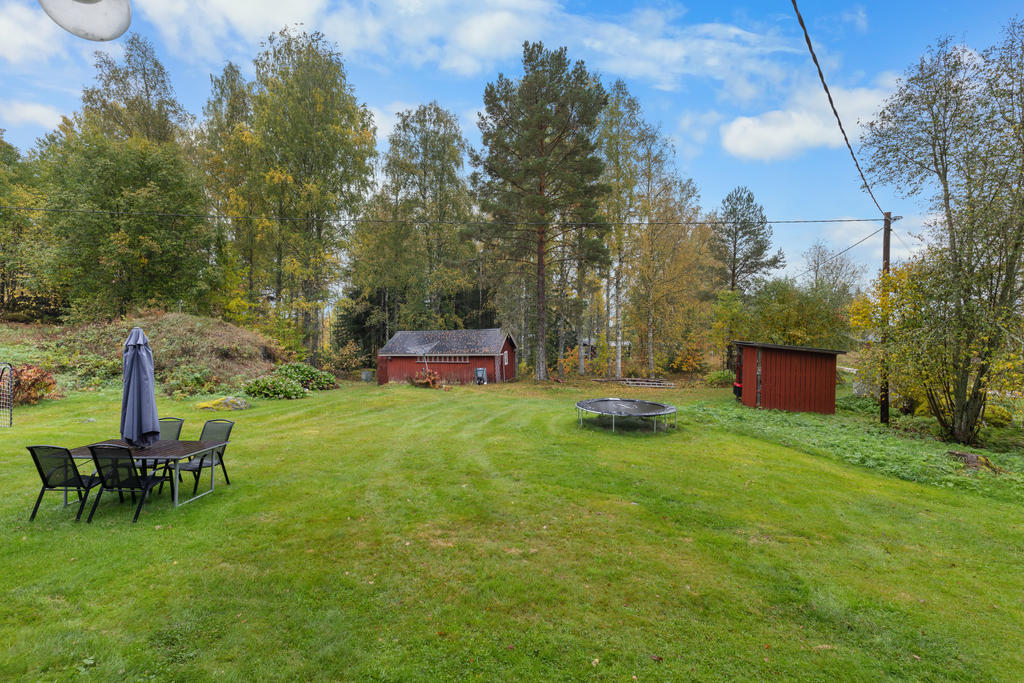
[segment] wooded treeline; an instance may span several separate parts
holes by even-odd
[[[400,113],[384,150],[377,150],[373,118],[350,84],[338,48],[319,34],[286,29],[267,38],[249,70],[229,62],[211,81],[210,95],[198,119],[183,109],[151,44],[136,34],[127,39],[122,60],[97,53],[95,83],[84,90],[80,108],[24,155],[0,139],[0,207],[0,234],[0,304],[7,320],[92,320],[152,307],[209,314],[269,332],[316,364],[342,369],[372,362],[372,355],[396,329],[503,326],[519,341],[523,361],[540,380],[553,371],[620,375],[702,371],[724,362],[729,338],[847,348],[850,343],[848,309],[860,274],[847,259],[817,243],[806,255],[816,266],[799,280],[772,278],[786,260],[772,245],[772,228],[752,192],[739,186],[714,209],[702,206],[696,182],[678,170],[671,142],[645,115],[623,81],[607,84],[563,49],[524,44],[521,75],[499,75],[485,88],[479,120],[481,148],[471,149],[455,115],[433,101]]]

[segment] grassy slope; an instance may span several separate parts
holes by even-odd
[[[165,495],[146,507],[138,524],[130,525],[131,506],[105,500],[92,525],[76,524],[51,493],[34,524],[26,521],[38,486],[24,444],[55,441],[73,446],[117,433],[118,395],[82,394],[17,412],[15,429],[0,433],[0,640],[0,678],[59,679],[85,670],[98,678],[435,680],[444,678],[605,680],[776,677],[809,679],[940,678],[1013,680],[1024,670],[1024,507],[988,497],[911,483],[703,423],[699,410],[684,413],[678,431],[664,435],[576,428],[573,401],[602,391],[520,386],[465,387],[448,392],[350,385],[300,401],[262,403],[240,414],[227,459],[233,485],[175,511]],[[187,418],[183,438],[193,438],[207,414],[162,399],[160,412]],[[710,396],[677,391],[663,396],[679,403]]]

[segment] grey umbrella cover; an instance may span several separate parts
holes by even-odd
[[[134,327],[124,345],[123,362],[123,390],[120,433],[123,439],[135,447],[147,447],[158,440],[160,432],[156,403],[154,369],[153,358],[148,339],[140,328]]]

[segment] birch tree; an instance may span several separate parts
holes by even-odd
[[[885,278],[874,288],[881,294],[859,318],[870,330],[874,312],[902,307],[881,350],[910,364],[945,435],[961,443],[975,441],[991,385],[1014,367],[1014,354],[1021,337],[1020,305],[1024,294],[1024,69],[1024,22],[1015,19],[1007,25],[1001,42],[980,54],[945,37],[905,72],[896,89],[865,128],[864,146],[870,157],[869,170],[876,182],[891,184],[906,197],[922,197],[935,215],[924,253],[914,261],[913,280],[901,289]]]

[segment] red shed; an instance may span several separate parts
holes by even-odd
[[[846,352],[836,350],[736,341],[735,345],[739,348],[737,373],[742,384],[741,403],[751,407],[831,414],[835,413],[836,373],[836,355]]]
[[[379,350],[377,358],[378,385],[393,381],[404,382],[422,369],[429,369],[438,373],[445,383],[474,383],[476,368],[484,368],[487,382],[501,382],[515,380],[517,366],[516,345],[511,336],[497,328],[474,330],[399,331]]]

